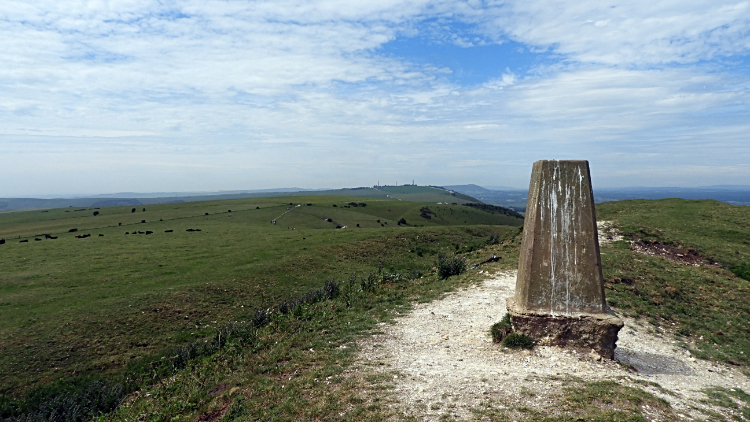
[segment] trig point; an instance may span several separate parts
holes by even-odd
[[[545,345],[572,346],[594,350],[602,356],[612,360],[618,333],[624,323],[610,310],[605,301],[594,204],[588,162],[583,160],[571,161],[542,160],[534,163],[527,202],[515,295],[506,302],[514,331],[527,335]]]

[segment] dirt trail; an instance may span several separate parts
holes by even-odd
[[[708,406],[699,402],[707,397],[699,390],[712,386],[741,389],[750,393],[750,380],[736,369],[692,358],[684,349],[680,349],[668,335],[648,334],[649,328],[631,319],[624,319],[625,326],[620,333],[615,356],[616,361],[594,361],[590,356],[554,347],[539,347],[531,351],[511,351],[491,342],[488,328],[505,314],[505,299],[513,295],[515,284],[515,272],[491,274],[481,274],[477,277],[491,277],[479,285],[457,291],[438,301],[416,305],[412,312],[396,320],[395,324],[382,326],[382,332],[361,343],[360,368],[393,375],[394,392],[399,410],[420,420],[438,420],[441,416],[448,415],[462,419],[471,418],[474,411],[490,403],[496,408],[526,406],[553,412],[552,404],[559,393],[561,382],[548,378],[572,375],[587,380],[616,380],[624,384],[641,388],[667,400],[682,418],[708,418],[701,410]],[[663,389],[644,385],[644,381],[659,384]],[[710,408],[716,412],[727,414],[725,408]],[[660,420],[659,414],[652,414],[652,420]],[[628,365],[636,368],[637,372],[628,369]]]

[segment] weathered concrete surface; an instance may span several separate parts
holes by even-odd
[[[516,287],[514,297],[508,300],[508,309],[515,329],[547,344],[563,345],[573,343],[583,347],[591,347],[604,356],[611,357],[615,347],[616,336],[623,323],[608,308],[605,300],[595,213],[588,162],[542,160],[534,163],[529,191]]]

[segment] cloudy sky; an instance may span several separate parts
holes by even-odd
[[[462,184],[527,187],[532,162],[539,159],[589,159],[595,188],[621,186],[695,186],[719,184],[750,184],[750,9],[748,1],[635,0],[578,2],[541,0],[504,1],[396,0],[149,1],[3,0],[0,4],[0,196],[167,191],[203,191],[284,187],[355,187],[380,183]]]

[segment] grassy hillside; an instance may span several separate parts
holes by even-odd
[[[158,205],[120,207],[80,210],[73,208],[0,214],[0,237],[7,241],[0,248],[0,392],[8,394],[25,390],[28,386],[90,373],[116,372],[133,360],[205,336],[224,323],[251,319],[253,310],[299,295],[323,284],[328,279],[375,270],[381,262],[390,271],[412,274],[429,273],[439,251],[467,251],[484,244],[488,236],[521,224],[523,220],[456,205],[434,206],[436,217],[428,219],[420,217],[420,208],[433,205],[393,200],[367,200],[351,197],[289,197]],[[91,233],[86,239],[74,237]],[[399,226],[401,217],[408,222]],[[45,233],[58,239],[46,239]]]
[[[378,324],[389,321],[409,308],[409,302],[435,299],[447,290],[468,284],[483,277],[474,270],[460,276],[441,281],[432,276],[395,283],[384,281],[352,302],[340,299],[309,307],[302,316],[279,320],[279,324],[260,331],[252,353],[245,353],[247,347],[214,354],[177,373],[171,382],[145,388],[116,412],[112,420],[131,420],[148,415],[155,420],[165,420],[176,415],[186,419],[221,417],[225,420],[373,420],[397,419],[385,399],[390,383],[388,378],[366,378],[365,382],[358,382],[345,373],[354,358],[353,341],[377,331]],[[746,258],[743,238],[750,238],[750,210],[707,201],[630,201],[597,205],[598,219],[613,221],[614,225],[633,237],[651,236],[647,241],[671,243],[677,246],[696,248],[708,257],[727,258],[716,264],[694,266],[632,250],[630,244],[622,241],[601,247],[608,301],[619,312],[650,321],[656,331],[675,338],[698,357],[716,359],[747,367],[750,348],[748,344],[748,282],[727,270]],[[621,406],[604,397],[614,391],[631,398],[635,404],[622,413],[624,420],[651,420],[650,406],[669,406],[648,392],[611,381],[603,391],[601,382],[582,385],[572,397],[560,397],[559,414],[547,415],[526,407],[514,409],[528,417],[517,420],[569,420],[592,421],[613,420],[612,410]],[[500,261],[481,268],[516,269],[521,236],[519,231],[506,233],[499,243],[463,255],[473,263],[488,255],[500,255]],[[712,401],[747,413],[747,407],[732,400],[730,394],[746,400],[744,391],[738,389],[729,392],[711,391]],[[725,239],[723,231],[732,228],[740,235]],[[735,254],[721,255],[729,243]],[[510,409],[496,409],[501,414]]]
[[[611,220],[634,244],[622,241],[602,250],[602,260],[609,303],[628,314],[647,318],[656,326],[665,327],[676,334],[679,341],[700,357],[743,365],[750,365],[750,309],[747,305],[750,287],[750,207],[730,205],[710,200],[665,199],[661,200],[632,200],[597,204],[598,220]],[[638,251],[653,253],[648,255]]]

